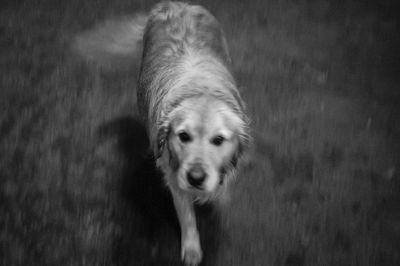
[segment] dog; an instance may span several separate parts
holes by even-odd
[[[153,154],[158,168],[163,172],[166,183],[171,193],[181,229],[181,257],[186,265],[198,265],[203,257],[193,204],[211,201],[223,202],[228,198],[229,184],[234,178],[250,141],[249,120],[245,112],[245,106],[231,72],[231,61],[224,32],[215,17],[202,6],[176,2],[163,2],[154,6],[147,15],[138,15],[119,24],[109,23],[99,29],[82,34],[77,37],[75,45],[77,51],[89,58],[98,57],[102,52],[109,55],[118,54],[134,54],[142,44],[142,59],[138,82],[137,98],[139,111],[147,128]]]

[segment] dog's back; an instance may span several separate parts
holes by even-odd
[[[191,5],[179,2],[164,2],[157,5],[151,10],[144,36],[144,58],[151,57],[154,53],[159,59],[161,54],[167,58],[172,56],[174,57],[182,55],[186,48],[201,50],[211,53],[227,63],[230,61],[223,32],[218,22],[211,13],[201,6]]]
[[[230,59],[224,34],[217,20],[206,9],[202,7],[179,2],[164,2],[157,5],[151,10],[144,33],[144,45],[142,61],[142,66],[139,81],[139,90],[138,97],[142,107],[140,108],[142,113],[146,118],[148,106],[146,94],[149,89],[157,89],[149,83],[157,81],[160,74],[165,77],[168,72],[168,80],[181,80],[173,75],[182,76],[182,71],[176,71],[182,62],[182,57],[186,56],[190,53],[196,53],[197,56],[219,59],[220,63],[229,69]],[[163,81],[162,88],[168,88],[167,81]],[[188,69],[181,69],[184,71]]]
[[[204,89],[213,90],[208,92],[233,98],[228,100],[237,106],[242,102],[237,92],[235,82],[229,71],[231,61],[223,31],[219,23],[210,12],[201,6],[191,5],[179,2],[164,2],[157,5],[151,10],[144,33],[143,54],[138,86],[138,107],[151,135],[158,131],[158,123],[163,120],[161,109],[164,113],[169,109],[168,104],[173,109],[180,97],[184,98],[191,95],[204,93]],[[157,137],[151,136],[153,140]]]

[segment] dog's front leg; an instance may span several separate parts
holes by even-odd
[[[197,265],[201,262],[202,258],[202,251],[201,249],[199,235],[196,224],[196,219],[193,205],[192,201],[188,196],[183,194],[176,191],[172,191],[173,200],[177,213],[180,225],[181,231],[181,256],[186,265]]]

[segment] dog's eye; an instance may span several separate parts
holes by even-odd
[[[213,145],[218,146],[219,146],[224,142],[225,138],[222,136],[217,136],[213,138],[211,142],[212,142]]]
[[[179,138],[181,142],[186,143],[190,141],[191,141],[191,136],[186,132],[180,132],[178,135]]]

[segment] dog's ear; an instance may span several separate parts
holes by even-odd
[[[157,147],[156,145],[155,150],[154,154],[156,159],[160,158],[161,157],[165,147],[169,132],[169,126],[165,124],[166,125],[162,125],[158,130],[157,135]]]
[[[249,153],[250,147],[252,142],[249,134],[246,130],[238,134],[239,140],[237,147],[230,160],[223,168],[221,174],[221,178],[222,178],[221,182],[225,184],[224,179],[234,179],[237,175],[238,171],[245,165],[249,162]]]
[[[166,126],[161,126],[157,133],[157,145],[156,150],[154,154],[156,160],[163,156],[164,151],[166,150],[169,155],[169,163],[171,167],[173,170],[177,170],[179,167],[179,161],[177,155],[174,150],[175,149],[171,149],[168,143],[168,139],[171,129],[170,131],[171,126],[169,125],[164,125]]]
[[[249,120],[246,116],[243,121],[243,125],[241,128],[240,132],[238,132],[239,140],[238,146],[231,160],[231,165],[235,168],[240,167],[240,165],[245,164],[248,159],[250,147],[252,144],[252,139],[249,131]]]

